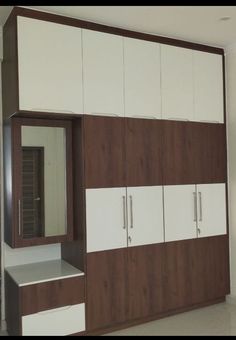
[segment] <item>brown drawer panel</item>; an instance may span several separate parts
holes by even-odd
[[[84,302],[85,300],[85,291],[84,276],[79,276],[81,277],[76,277],[58,280],[46,282],[20,287],[20,295],[22,310],[21,315],[26,315],[36,313],[45,310],[62,307],[68,305],[72,305]]]

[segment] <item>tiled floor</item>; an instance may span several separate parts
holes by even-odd
[[[122,330],[107,334],[106,335],[122,336],[125,335],[132,335],[136,336],[141,335],[190,335],[236,335],[236,305],[232,305],[227,303],[221,303],[219,304],[199,309],[154,321],[144,324]]]

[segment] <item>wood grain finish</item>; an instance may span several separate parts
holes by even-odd
[[[226,151],[226,144],[225,125],[223,124],[189,122],[163,121],[163,181],[164,185],[216,183],[222,183],[226,182],[227,174]]]
[[[121,323],[125,323],[126,319],[126,303],[128,296],[126,279],[127,281],[127,249],[118,249],[114,250],[97,252],[87,254],[87,291],[86,295],[87,307],[87,311],[86,315],[87,325],[86,329],[90,331]]]
[[[27,315],[40,312],[46,310],[57,308],[69,305],[79,304],[85,301],[85,286],[84,277],[75,277],[64,279],[41,283],[20,287],[21,311],[21,315]]]
[[[133,247],[128,248],[128,288],[127,286],[128,294],[128,313],[127,320],[139,319],[158,314],[164,310],[165,301],[163,298],[163,290],[164,292],[163,280],[164,250],[165,244],[154,244],[152,245]]]
[[[120,118],[106,117],[86,116],[84,119],[84,137],[85,159],[85,183],[86,188],[119,187],[125,186],[125,155],[124,142],[125,135],[124,119]]]
[[[194,129],[192,131],[194,138],[195,162],[196,171],[195,176],[195,183],[223,183],[227,181],[227,163],[226,140],[226,132],[224,124],[199,123],[195,123]]]
[[[141,119],[127,118],[126,122],[125,144],[126,146],[126,165],[127,175],[126,186],[141,186],[162,185],[163,182],[162,177],[162,136],[163,122],[159,120]]]
[[[3,115],[3,119],[6,119],[19,110],[19,100],[18,77],[18,63],[17,40],[17,17],[11,14],[3,28],[3,51],[2,74],[2,99]]]
[[[194,139],[193,133],[196,127],[196,123],[185,122],[175,121],[162,121],[163,125],[163,185],[188,184],[196,184],[197,171],[196,166],[197,163],[196,158],[197,145]]]
[[[165,243],[164,268],[164,292],[165,310],[171,310],[180,308],[215,299],[224,296],[229,293],[229,264],[228,241],[228,235],[180,241]]]
[[[20,296],[18,287],[7,272],[5,270],[5,305],[6,315],[7,331],[10,336],[15,336],[20,335],[22,331],[21,328],[20,315],[21,311],[20,304]]]
[[[37,11],[30,9],[18,7],[14,7],[11,13],[11,16],[15,16],[19,15],[36,19],[54,22],[67,25],[88,29],[118,35],[134,38],[138,39],[151,41],[155,42],[187,48],[199,50],[207,52],[219,54],[223,54],[224,50],[221,48],[214,47],[201,44],[193,43],[186,41],[155,35],[148,34],[114,27],[104,25],[86,21],[68,17],[45,12]]]

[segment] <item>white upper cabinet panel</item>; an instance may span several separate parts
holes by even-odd
[[[125,80],[125,116],[147,118],[161,118],[161,104],[160,81],[160,44],[147,41],[129,38],[124,38],[124,60],[125,74],[124,72]]]
[[[82,30],[83,48],[83,65],[84,99],[84,112],[87,113],[124,116],[124,100],[123,57],[123,37],[84,29]]]
[[[224,123],[223,97],[223,79],[222,60],[222,56],[220,55],[197,51],[194,51],[193,54],[194,76],[194,94],[195,110],[194,119],[197,121],[215,122]]]
[[[87,235],[87,252],[100,251],[118,248],[127,247],[126,204],[126,188],[103,188],[99,189],[86,189],[86,213]]]
[[[219,183],[217,184],[205,184],[197,185],[198,201],[198,237],[203,237],[219,235],[227,233],[226,210],[226,192],[224,183]]]
[[[18,16],[18,23],[17,27],[18,31],[18,56],[19,78],[19,106],[20,110],[41,111],[50,111],[62,113],[83,113],[82,92],[82,59],[81,36],[81,29],[74,27]]]
[[[169,186],[164,186],[164,209],[165,231],[165,242],[171,241],[188,239],[196,238],[197,234],[196,226],[197,214],[196,189],[195,185],[171,185]]]
[[[128,221],[128,246],[136,246],[164,242],[163,215],[163,209],[162,186],[148,186],[144,187],[128,187],[127,190]]]
[[[193,67],[192,63],[193,59],[193,50],[166,45],[161,45],[161,82],[162,104],[162,119],[193,120]]]

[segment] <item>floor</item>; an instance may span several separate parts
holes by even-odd
[[[192,336],[197,335],[236,335],[236,305],[225,303],[221,303],[213,306],[206,307],[192,311],[179,314],[133,327],[107,334],[105,335],[114,336],[121,336],[126,335],[137,336],[148,335],[152,336],[157,335],[181,335],[185,336],[188,335]]]

